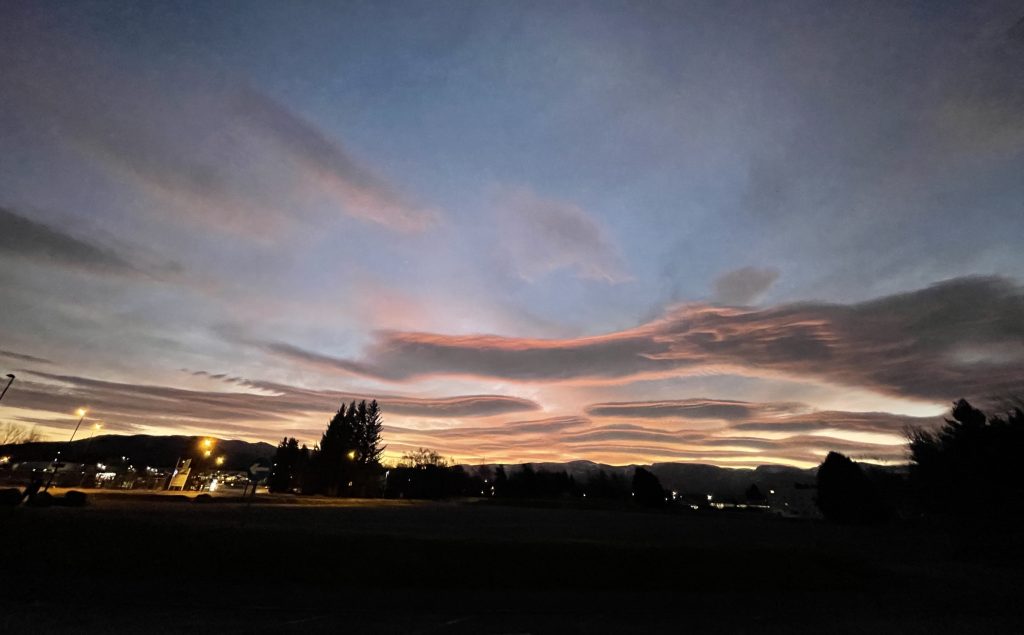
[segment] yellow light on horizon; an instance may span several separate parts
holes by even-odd
[[[222,466],[225,461],[225,457],[221,456],[216,459],[216,463],[219,467],[221,464]]]

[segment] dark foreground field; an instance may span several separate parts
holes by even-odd
[[[1,633],[557,633],[672,632],[994,633],[1024,631],[1020,539],[985,527],[936,528],[931,526],[841,527],[747,515],[713,515],[509,507],[484,504],[365,502],[302,505],[210,503],[116,496],[95,499],[85,508],[20,508],[0,510]]]

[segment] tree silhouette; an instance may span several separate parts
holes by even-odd
[[[767,503],[767,498],[756,484],[751,484],[749,488],[746,490],[745,495],[746,502],[751,505],[763,505]]]
[[[937,431],[915,429],[909,430],[911,461],[911,482],[927,510],[939,512],[1001,514],[1024,512],[1024,488],[1017,469],[1024,440],[1024,412],[1017,406],[1004,417],[998,416],[989,417],[961,398],[953,406],[950,419]]]
[[[381,457],[386,447],[381,445],[383,421],[379,404],[373,399],[365,409],[363,417],[359,423],[357,439],[359,461],[365,466],[379,466]]]
[[[837,452],[829,452],[824,462],[819,466],[817,474],[817,504],[826,520],[843,523],[865,523],[883,520],[887,514],[885,505],[876,488],[857,463]]]
[[[41,440],[41,436],[36,430],[34,426],[30,428],[9,422],[0,425],[0,445],[11,445],[33,443]]]
[[[343,403],[328,425],[314,454],[312,461],[312,474],[308,481],[310,491],[336,496],[357,496],[376,495],[378,476],[380,472],[380,458],[384,449],[380,444],[381,440],[382,420],[380,409],[375,400],[368,404],[365,400],[357,403],[353,401],[346,407]]]
[[[418,468],[422,469],[428,467],[448,467],[448,460],[435,451],[428,448],[421,447],[403,454],[401,460],[401,467],[407,467]]]
[[[663,507],[666,502],[665,492],[660,483],[659,479],[651,472],[641,467],[637,467],[634,472],[632,483],[632,494],[634,499],[637,504],[647,507]]]
[[[508,478],[504,466],[499,465],[496,469],[494,479],[494,493],[495,497],[502,497],[507,495],[508,491]]]
[[[297,439],[285,437],[278,446],[274,457],[272,470],[267,482],[269,491],[274,492],[292,492],[303,487],[304,475],[308,467],[310,456],[310,451],[305,445],[299,446]]]

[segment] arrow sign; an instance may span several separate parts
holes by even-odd
[[[271,467],[262,462],[255,462],[248,469],[248,475],[251,481],[255,483],[261,482],[267,478],[271,471]]]

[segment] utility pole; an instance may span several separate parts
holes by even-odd
[[[13,382],[15,378],[14,374],[9,373],[6,376],[8,379],[7,385],[4,388],[2,392],[0,392],[0,401],[8,390]]]

